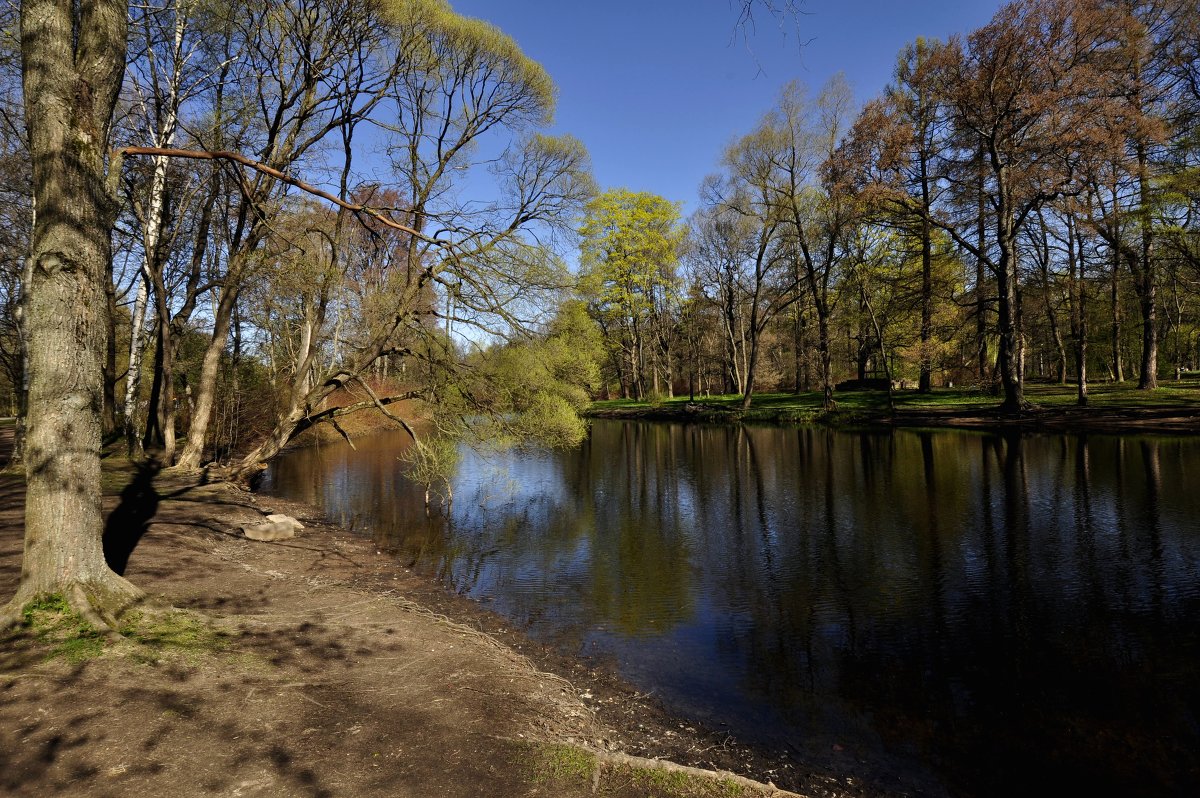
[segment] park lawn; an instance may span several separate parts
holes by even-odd
[[[835,391],[836,410],[828,414],[822,409],[822,392],[755,394],[748,410],[742,411],[742,396],[734,394],[698,397],[693,401],[687,396],[649,401],[619,399],[593,402],[586,414],[598,417],[692,418],[708,421],[753,421],[853,423],[880,419],[888,415],[887,393],[880,391]],[[1161,383],[1158,389],[1150,391],[1139,390],[1134,383],[1098,383],[1089,386],[1089,411],[1157,411],[1200,412],[1200,379],[1189,379]],[[938,388],[926,394],[913,390],[897,390],[893,395],[897,413],[935,421],[939,417],[952,418],[975,413],[990,414],[999,406],[1000,397],[986,392],[960,388]],[[1072,384],[1028,383],[1025,388],[1026,397],[1042,415],[1073,411],[1078,407],[1076,386]]]

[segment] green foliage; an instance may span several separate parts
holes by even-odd
[[[586,425],[580,416],[599,380],[600,343],[595,326],[578,302],[566,302],[539,335],[476,353],[453,387],[454,395],[446,395],[438,408],[442,417],[462,419],[455,434],[492,445],[507,446],[536,443],[554,448],[577,446],[586,434]]]
[[[670,373],[672,344],[677,337],[679,296],[677,270],[687,232],[680,217],[679,205],[654,194],[614,188],[596,197],[588,204],[581,228],[579,293],[604,334],[603,343],[608,355],[606,362],[615,365],[615,373],[608,375],[639,396],[647,393],[647,372]]]
[[[581,241],[582,291],[601,308],[630,320],[651,309],[655,290],[671,284],[685,234],[680,215],[679,205],[651,193],[614,189],[603,193],[588,203],[580,230]]]
[[[514,40],[492,24],[456,13],[447,0],[384,0],[385,15],[391,20],[402,43],[399,49],[402,58],[417,69],[435,74],[442,70],[460,69],[465,61],[479,71],[492,73],[496,79],[516,88],[516,93],[524,99],[525,110],[532,121],[546,125],[552,121],[557,90],[548,74],[540,64],[525,55]]]
[[[453,476],[459,461],[458,447],[455,440],[448,436],[439,436],[426,440],[418,440],[404,453],[401,460],[407,464],[409,478],[431,490],[438,484],[446,486],[448,499],[450,481]]]

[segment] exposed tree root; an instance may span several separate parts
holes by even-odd
[[[119,628],[117,618],[124,612],[145,598],[145,593],[123,578],[114,574],[109,578],[86,582],[76,581],[62,585],[59,589],[36,591],[23,585],[12,599],[0,609],[0,632],[6,632],[23,624],[25,610],[40,599],[57,593],[63,596],[68,606],[93,628],[108,635],[117,635]]]
[[[608,768],[628,768],[634,770],[656,770],[668,773],[675,773],[694,778],[726,782],[740,788],[747,794],[767,798],[801,798],[799,794],[778,788],[772,784],[759,782],[727,771],[712,770],[682,765],[664,759],[651,759],[584,746],[595,758],[598,770],[593,774],[594,789],[599,783],[601,774],[599,769]]]
[[[1021,399],[1016,403],[1005,400],[997,409],[1000,414],[1008,416],[1020,416],[1032,413],[1038,409],[1037,405],[1025,399]]]
[[[23,620],[23,612],[24,606],[17,603],[16,598],[0,607],[0,634],[5,634],[15,628],[19,627]]]

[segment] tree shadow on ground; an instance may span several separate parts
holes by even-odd
[[[108,566],[119,575],[124,575],[131,555],[149,528],[150,522],[157,512],[161,497],[155,489],[154,480],[163,467],[156,459],[148,459],[137,464],[134,477],[121,492],[119,505],[108,515],[103,534],[103,551]]]

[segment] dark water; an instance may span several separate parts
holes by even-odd
[[[1043,793],[1122,795],[1200,794],[1200,441],[1132,437],[1000,436],[946,432],[843,433],[811,428],[736,428],[600,421],[581,450],[463,457],[450,518],[426,519],[420,491],[401,476],[402,436],[289,454],[269,472],[264,490],[317,504],[455,590],[483,600],[539,638],[616,664],[626,679],[660,696],[676,712],[817,766],[855,774],[870,785],[927,794],[980,795]]]

